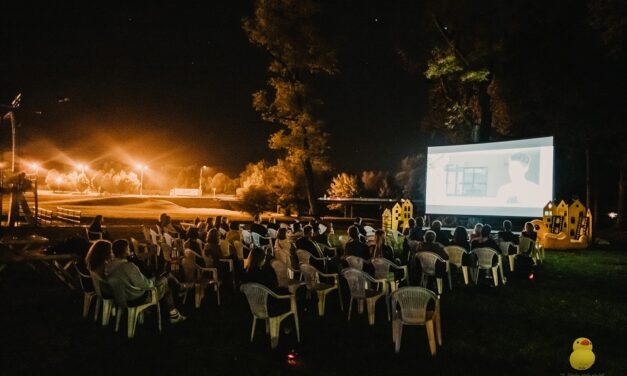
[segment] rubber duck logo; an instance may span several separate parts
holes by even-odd
[[[592,343],[589,339],[581,337],[576,339],[573,343],[573,351],[570,356],[569,361],[571,366],[576,370],[586,370],[590,368],[594,364],[595,360],[595,356],[592,351],[593,347]]]

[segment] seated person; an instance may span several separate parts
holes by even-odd
[[[537,239],[537,233],[532,223],[531,222],[527,222],[524,227],[524,231],[521,232],[521,237],[525,237],[530,239],[534,241],[534,243]]]
[[[282,227],[277,232],[277,237],[275,241],[274,248],[275,257],[289,266],[298,264],[293,262],[292,263],[293,255],[293,246],[291,241],[287,237],[287,228]]]
[[[296,241],[295,245],[297,249],[301,249],[307,251],[316,257],[322,257],[324,256],[315,242],[313,238],[313,227],[309,225],[306,225],[303,230],[303,236]]]
[[[276,274],[270,263],[266,259],[264,250],[258,247],[254,247],[249,254],[246,263],[246,267],[244,272],[241,277],[242,283],[258,283],[263,285],[279,295],[290,295],[288,288],[279,287]],[[286,299],[279,299],[269,296],[267,300],[268,315],[275,316],[284,313],[290,309],[290,300]],[[291,320],[286,321],[293,322]]]
[[[423,217],[420,216],[415,219],[413,219],[413,218],[409,220],[410,225],[409,238],[410,240],[419,241],[424,241],[424,221]],[[414,226],[412,227],[411,225],[413,221]]]
[[[104,240],[100,240],[93,243],[90,247],[85,258],[85,264],[88,270],[98,275],[102,279],[106,279],[105,272],[105,268],[106,264],[110,261],[113,256],[111,248],[111,242]]]
[[[258,213],[254,218],[253,222],[251,226],[251,233],[255,233],[262,237],[267,237],[268,235],[268,231],[266,227],[261,223],[261,217]],[[259,239],[260,245],[266,245],[270,242],[266,239]]]
[[[507,220],[503,221],[503,230],[498,233],[498,237],[501,241],[505,242],[509,242],[514,244],[518,244],[518,236],[513,233],[512,230],[512,225],[511,221]]]
[[[107,280],[113,285],[117,283],[125,286],[129,285],[141,289],[140,291],[133,289],[126,288],[124,292],[127,300],[128,304],[133,305],[142,304],[150,299],[148,289],[156,286],[159,301],[163,299],[170,314],[170,323],[178,323],[183,321],[187,318],[181,314],[175,306],[170,286],[175,283],[164,276],[156,280],[147,278],[142,274],[137,266],[127,260],[129,256],[129,243],[125,240],[116,240],[113,244],[112,249],[114,257],[106,266],[106,272]]]
[[[207,235],[207,240],[202,253],[203,257],[207,260],[209,265],[205,266],[210,267],[218,268],[220,274],[226,270],[221,270],[222,266],[219,260],[223,257],[221,249],[219,245],[220,239],[218,230],[216,228],[212,228]]]
[[[276,220],[276,218],[272,217],[268,220],[267,227],[267,228],[271,229],[276,230],[278,231],[279,227],[280,227]]]
[[[229,230],[226,235],[226,239],[232,246],[236,240],[241,242],[241,234],[239,230],[239,223],[235,221],[232,221],[229,226]]]
[[[483,225],[482,223],[478,223],[476,224],[475,225],[473,231],[470,235],[470,240],[471,242],[477,239],[480,239],[481,237],[481,231],[483,227]]]
[[[439,243],[443,246],[445,246],[449,245],[451,236],[450,231],[443,230],[441,229],[442,223],[437,220],[432,223],[431,230],[432,231],[436,234],[436,238],[435,241]]]
[[[471,249],[480,248],[490,248],[494,250],[500,254],[501,252],[500,248],[496,242],[491,235],[491,226],[488,224],[483,225],[481,232],[481,238],[473,240],[471,243]]]
[[[199,233],[198,228],[194,227],[190,227],[187,232],[187,239],[184,244],[184,249],[190,249],[199,254],[202,255],[202,250],[203,244],[199,237]]]
[[[88,232],[91,233],[100,233],[102,237],[102,239],[105,239],[110,240],[110,235],[106,229],[102,226],[104,219],[102,215],[96,215],[88,228]],[[87,239],[90,240],[97,240],[97,238],[93,238],[91,239]]]
[[[448,260],[449,258],[448,254],[444,250],[444,248],[442,244],[436,241],[437,240],[437,236],[435,232],[430,230],[425,233],[425,242],[421,244],[419,248],[418,247],[418,252],[429,252],[434,253],[444,260]]]
[[[453,236],[453,239],[451,243],[451,245],[459,246],[459,247],[463,248],[466,252],[470,252],[470,243],[468,238],[468,234],[466,228],[459,226],[455,229]]]
[[[354,226],[358,229],[359,234],[365,238],[367,234],[366,233],[363,223],[363,221],[361,217],[356,217],[355,221],[353,225]]]
[[[159,227],[161,228],[162,234],[166,234],[166,233],[172,236],[173,237],[179,237],[179,233],[175,227],[172,223],[171,218],[170,216],[164,213],[160,221]]]
[[[361,241],[361,235],[357,227],[353,225],[348,228],[349,239],[344,248],[344,256],[357,256],[367,260],[370,259],[370,252],[369,248],[366,243]]]
[[[303,236],[303,232],[302,230],[301,223],[298,221],[296,221],[292,224],[291,229],[291,233],[289,234],[290,238],[295,239],[297,239]]]

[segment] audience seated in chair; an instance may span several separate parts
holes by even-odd
[[[109,241],[104,240],[100,240],[93,243],[90,248],[85,258],[85,263],[87,270],[98,275],[101,279],[106,280],[105,270],[106,264],[112,259],[113,255],[111,249],[111,245]]]
[[[226,235],[225,239],[233,246],[235,241],[242,241],[241,238],[241,234],[239,230],[239,223],[235,221],[232,221],[229,225],[229,230]]]
[[[409,221],[409,227],[410,229],[408,235],[409,239],[411,240],[423,242],[424,240],[424,218],[420,216],[415,219],[411,218]],[[413,223],[413,228],[412,226]]]
[[[482,226],[481,233],[481,237],[472,241],[471,244],[471,249],[478,248],[485,248],[485,247],[493,249],[500,254],[501,252],[500,248],[496,242],[491,235],[491,226],[488,224]]]
[[[168,278],[164,277],[157,279],[148,279],[142,274],[137,266],[127,260],[130,254],[130,250],[129,243],[125,240],[121,239],[115,241],[111,247],[114,257],[106,266],[105,273],[108,280],[115,280],[123,282],[127,285],[136,287],[142,290],[130,289],[126,289],[125,292],[127,302],[132,305],[137,304],[141,304],[150,300],[149,289],[153,287],[157,287],[158,301],[163,299],[170,315],[170,323],[178,323],[183,321],[187,318],[180,314],[178,310],[175,306]],[[170,283],[174,286],[174,281]]]
[[[361,235],[357,227],[353,225],[348,228],[349,239],[344,248],[344,256],[357,256],[367,260],[370,259],[370,250],[366,243],[361,241]]]
[[[448,260],[449,256],[445,251],[442,244],[436,241],[437,240],[437,236],[435,232],[430,230],[425,233],[425,242],[420,245],[417,252],[429,252],[433,253],[437,255],[444,260]]]
[[[451,237],[450,231],[445,230],[441,229],[442,223],[437,220],[432,223],[431,230],[432,231],[436,234],[436,238],[435,241],[439,243],[443,246],[449,245]],[[425,241],[426,239],[426,234],[425,236]]]
[[[537,239],[537,233],[532,223],[531,222],[527,222],[524,227],[524,231],[522,231],[520,236],[528,238],[534,241],[534,243]]]
[[[483,224],[482,223],[478,223],[476,224],[475,225],[473,231],[470,235],[470,240],[471,242],[475,240],[479,239],[482,237],[481,233],[483,226]]]
[[[241,277],[242,283],[258,283],[267,287],[278,295],[286,295],[290,294],[289,290],[283,287],[279,287],[275,271],[271,266],[270,260],[266,260],[266,256],[264,250],[258,247],[254,247],[249,254],[246,263],[246,267],[244,272]],[[269,295],[267,303],[269,312],[271,316],[277,315],[290,309],[290,300],[276,299]]]
[[[470,252],[471,248],[470,247],[470,243],[468,238],[468,234],[466,228],[460,226],[455,229],[453,236],[453,239],[450,245],[454,245],[463,248],[466,252]]]
[[[101,234],[102,238],[103,239],[110,240],[111,238],[109,233],[102,225],[104,221],[104,219],[102,215],[96,215],[91,223],[88,228],[88,233],[92,233]],[[87,239],[90,240],[95,240],[93,239]]]
[[[504,220],[502,226],[503,226],[503,230],[498,233],[498,239],[503,242],[509,242],[513,244],[518,244],[518,236],[512,232],[512,225],[511,221],[507,220]]]

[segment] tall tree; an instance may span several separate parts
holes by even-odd
[[[253,94],[253,105],[265,121],[282,125],[281,129],[269,137],[269,148],[286,151],[286,159],[301,166],[306,182],[307,198],[311,214],[317,214],[316,195],[314,180],[316,171],[328,169],[326,155],[328,134],[324,132],[322,121],[315,115],[315,108],[322,103],[311,94],[311,81],[318,74],[334,75],[337,71],[335,51],[322,40],[314,24],[314,17],[320,12],[317,3],[311,0],[255,0],[255,16],[243,19],[243,28],[247,34],[251,43],[265,49],[272,58],[268,68],[270,76],[267,89],[261,90]]]

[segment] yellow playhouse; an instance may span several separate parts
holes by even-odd
[[[413,205],[410,199],[406,199],[408,200],[401,199],[400,203],[397,202],[393,207],[391,211],[387,209],[383,212],[382,219],[382,224],[384,229],[389,230],[401,230],[409,226],[409,219],[413,217]]]
[[[547,203],[543,210],[543,220],[536,219],[532,221],[537,232],[538,238],[538,243],[542,245],[545,249],[580,249],[587,248],[589,242],[592,237],[592,218],[590,210],[585,207],[579,200],[575,200],[568,206],[563,200],[557,205],[552,202]]]

